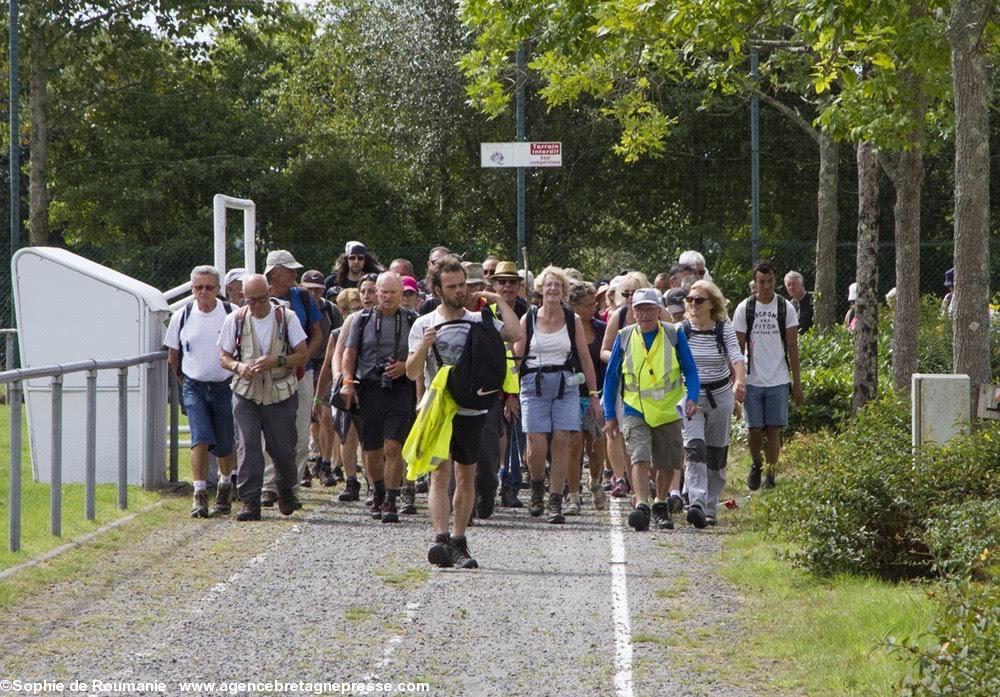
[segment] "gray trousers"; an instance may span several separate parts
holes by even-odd
[[[734,403],[734,395],[731,387],[712,394],[717,406],[713,408],[704,394],[699,397],[699,409],[692,419],[682,419],[685,454],[685,485],[691,506],[700,506],[706,515],[716,516],[719,497],[726,483],[726,469],[731,421]]]
[[[273,461],[276,488],[291,490],[297,481],[295,458],[297,436],[295,428],[298,399],[294,396],[275,404],[261,405],[234,393],[233,408],[237,437],[237,493],[240,500],[246,502],[260,501],[264,474],[264,447]]]
[[[314,397],[314,388],[311,369],[307,369],[303,377],[298,383],[297,393],[298,397],[298,410],[296,414],[295,425],[296,431],[295,462],[297,469],[297,478],[295,482],[296,487],[305,476],[308,463],[310,433],[309,429]],[[264,490],[276,493],[277,489],[273,464],[270,457],[265,457],[264,482]]]

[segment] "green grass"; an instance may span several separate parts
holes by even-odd
[[[353,622],[364,621],[374,614],[371,609],[360,607],[350,607],[345,610],[344,615],[346,620]]]
[[[395,568],[391,569],[376,569],[373,573],[383,581],[384,585],[410,590],[420,587],[429,579],[430,574],[426,569],[410,568],[402,569]]]
[[[0,409],[0,570],[19,564],[81,536],[160,499],[160,493],[146,491],[137,485],[128,487],[128,511],[120,511],[117,507],[117,485],[111,484],[98,485],[96,489],[96,521],[88,521],[84,516],[84,484],[64,484],[62,502],[62,537],[54,537],[49,532],[50,504],[50,485],[35,482],[33,477],[26,420],[26,410],[22,409],[22,454],[21,550],[16,553],[9,552],[9,408],[4,404]],[[82,450],[66,446],[63,458],[82,457]],[[189,454],[182,449],[181,454],[182,471],[186,459],[189,473]]]
[[[905,671],[905,666],[886,652],[886,636],[917,636],[929,626],[934,608],[923,587],[913,584],[891,584],[875,579],[843,575],[827,579],[817,578],[781,559],[782,545],[752,531],[728,537],[723,552],[722,576],[741,590],[747,600],[743,624],[747,631],[741,636],[741,665],[729,667],[755,672],[764,683],[764,692],[792,692],[813,695],[894,695],[894,686]]]

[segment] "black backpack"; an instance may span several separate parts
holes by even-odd
[[[481,310],[482,322],[469,322],[465,320],[455,320],[438,324],[438,328],[451,324],[464,323],[470,325],[462,353],[450,372],[446,383],[449,392],[459,407],[480,411],[490,409],[499,399],[506,375],[506,347],[494,323],[494,315],[487,306]],[[445,365],[435,344],[433,350],[439,366]]]
[[[752,364],[752,354],[749,341],[752,329],[755,319],[757,301],[755,295],[751,295],[747,299],[745,310],[746,314],[745,318],[746,322],[747,362],[747,373],[749,374]],[[776,297],[780,302],[777,303],[777,320],[786,363],[788,362],[787,350],[786,321],[787,308],[785,299],[777,294]]]
[[[689,319],[684,319],[681,324],[686,337],[690,337],[694,333],[714,333],[718,352],[721,355],[725,354],[725,347],[724,334],[725,320],[720,320],[716,321],[714,328],[711,332],[707,332],[693,329]]]

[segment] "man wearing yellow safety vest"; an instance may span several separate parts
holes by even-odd
[[[618,436],[615,407],[619,393],[624,403],[622,430],[632,467],[632,483],[637,505],[628,518],[629,525],[639,532],[648,529],[652,517],[658,529],[673,529],[668,497],[668,479],[659,477],[652,510],[649,504],[650,470],[681,469],[684,455],[681,418],[691,418],[697,411],[700,385],[696,366],[684,333],[658,318],[662,305],[661,294],[654,288],[640,288],[632,294],[632,305],[638,323],[620,330],[615,339],[605,377],[603,399],[606,435],[612,439]]]

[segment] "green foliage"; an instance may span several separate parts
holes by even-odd
[[[1000,585],[963,582],[944,591],[941,611],[930,630],[929,641],[920,641],[907,638],[900,641],[889,639],[898,657],[911,663],[911,668],[901,682],[899,694],[905,697],[954,696],[990,697],[1000,694],[1000,641]]]
[[[944,506],[959,501],[1000,498],[1000,425],[990,424],[941,448],[926,446],[915,457],[906,445],[910,440],[908,406],[890,396],[869,404],[838,433],[830,432],[794,439],[783,453],[783,464],[792,470],[783,485],[762,500],[758,512],[762,523],[787,535],[800,549],[793,554],[796,561],[815,573],[824,575],[842,572],[869,574],[891,579],[932,575],[934,568],[927,530],[929,521],[939,516]]]
[[[942,576],[960,576],[984,580],[996,574],[1000,560],[1000,499],[965,501],[943,507],[935,518],[928,520],[927,536],[935,571]]]

